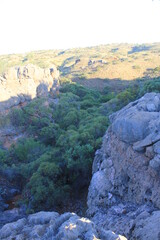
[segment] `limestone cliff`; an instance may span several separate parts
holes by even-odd
[[[7,72],[6,72],[1,76],[0,77],[0,111],[3,111],[8,109],[12,107],[39,96],[43,95],[43,96],[47,95],[48,91],[55,95],[58,90],[59,86],[59,82],[58,80],[59,76],[59,72],[53,64],[52,68],[44,69],[40,68],[31,64],[27,64],[29,65],[19,67],[15,67],[9,68]]]
[[[131,239],[160,239],[160,211],[157,210],[160,209],[160,94],[150,93],[138,100],[129,104],[124,108],[111,116],[110,119],[112,123],[104,137],[102,148],[96,152],[96,154],[93,165],[93,174],[88,195],[88,214],[93,217],[92,220],[96,222],[99,226],[102,226],[106,229],[110,229],[121,234],[123,234]],[[151,224],[153,228],[152,237],[150,232]],[[139,219],[141,223],[139,226]]]

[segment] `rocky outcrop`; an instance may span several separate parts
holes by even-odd
[[[25,208],[24,207],[22,208],[15,208],[8,210],[6,210],[2,212],[0,210],[0,229],[6,224],[17,221],[18,220],[25,217],[26,216],[25,212]]]
[[[158,215],[160,219],[160,195],[160,94],[150,93],[140,99],[127,105],[126,107],[112,115],[110,119],[112,123],[104,137],[102,148],[96,152],[96,154],[93,165],[93,175],[89,189],[88,200],[88,212],[89,216],[92,216],[92,220],[100,226],[102,226],[106,229],[110,229],[121,234],[123,234],[131,239],[159,239],[160,233]],[[152,221],[152,232],[154,232],[154,238],[151,237],[149,221]],[[146,234],[139,233],[139,228]],[[151,213],[156,210],[158,210],[154,213]],[[138,219],[141,219],[140,224]]]
[[[55,212],[40,212],[35,214],[29,215],[28,218],[23,218],[15,222],[4,225],[0,230],[0,239],[5,240],[9,240],[13,239],[17,240],[21,239],[22,240],[28,239],[27,240],[39,239],[48,240],[76,240],[80,239],[89,240],[97,239],[110,240],[125,240],[125,238],[119,235],[119,236],[110,231],[106,231],[102,229],[96,227],[96,225],[88,219],[80,217],[73,213],[67,213],[60,215]]]
[[[39,67],[35,66],[31,64],[27,64],[29,65],[18,67],[14,67],[7,69],[9,70],[2,75],[4,76],[0,76],[0,111],[3,111],[17,105],[22,104],[26,101],[27,101],[36,97],[44,96],[48,96],[47,95],[49,91],[54,95],[58,92],[59,86],[59,72],[54,65],[52,68],[43,69]]]

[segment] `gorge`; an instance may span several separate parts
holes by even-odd
[[[86,239],[90,240],[97,239],[105,240],[129,239],[133,240],[160,239],[160,106],[159,79],[156,72],[156,78],[147,80],[142,78],[132,81],[122,81],[118,79],[77,79],[76,70],[81,75],[83,59],[73,57],[63,62],[59,68],[52,64],[45,68],[29,63],[25,65],[8,68],[0,77],[0,211],[0,239],[8,240],[33,239],[57,239],[71,240]],[[96,60],[89,65],[87,60],[87,66],[83,67],[84,71],[90,71],[94,74],[95,67],[105,68],[106,73],[108,63],[102,60]],[[68,67],[67,63],[72,60],[74,64]],[[75,76],[72,82],[69,74]],[[96,85],[98,90],[91,86]],[[69,79],[64,78],[69,75]]]
[[[92,179],[89,187],[88,198],[88,206],[87,215],[90,219],[79,217],[75,214],[71,213],[67,213],[60,215],[54,212],[41,212],[29,215],[16,222],[9,223],[3,226],[0,231],[0,239],[70,239],[126,239],[158,239],[160,238],[160,201],[160,177],[159,173],[160,167],[160,144],[160,94],[152,93],[148,93],[141,98],[129,104],[121,110],[110,116],[111,125],[103,138],[103,143],[101,149],[97,150],[93,164]]]

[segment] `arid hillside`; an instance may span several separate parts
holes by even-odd
[[[31,63],[43,68],[50,67],[54,64],[57,66],[60,71],[62,81],[71,80],[92,88],[93,87],[101,90],[108,85],[108,80],[130,80],[152,78],[160,76],[160,43],[155,43],[153,44],[134,45],[128,44],[121,44],[117,45],[113,44],[109,45],[102,45],[94,47],[82,48],[63,50],[56,50],[40,51],[23,54],[19,54],[7,55],[0,56],[0,74],[7,70],[8,67],[15,66],[22,66]],[[112,84],[116,83],[117,82],[112,82]]]

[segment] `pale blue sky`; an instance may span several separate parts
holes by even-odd
[[[91,46],[100,44],[128,42],[129,43],[139,43],[160,42],[160,1],[144,0],[0,0],[0,8],[1,12],[0,17],[0,54],[13,53],[21,53],[33,50],[64,48]]]

